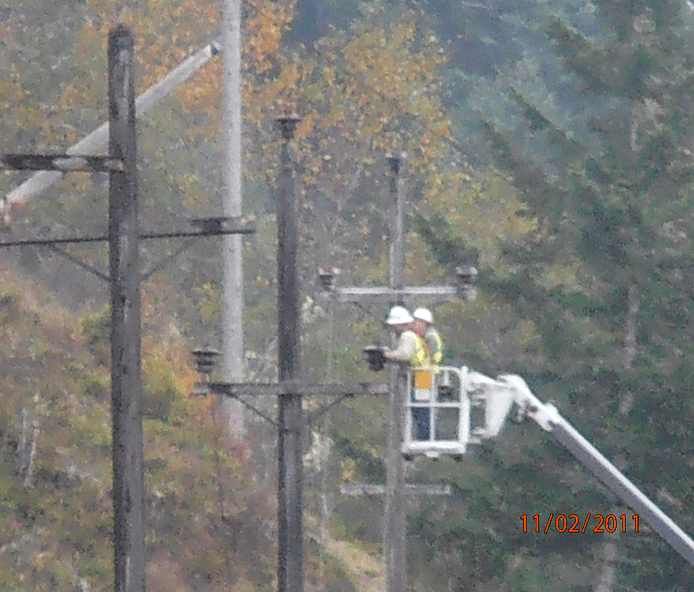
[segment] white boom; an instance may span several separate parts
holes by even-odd
[[[514,399],[523,414],[537,423],[546,431],[550,432],[571,454],[617,495],[641,517],[690,564],[694,566],[694,541],[681,529],[635,485],[628,479],[567,421],[553,405],[543,403],[534,396],[523,379],[514,375],[499,376],[499,381],[513,385],[513,392],[517,394]]]
[[[136,98],[136,116],[139,118],[170,94],[211,59],[223,50],[217,41],[213,41],[189,57],[171,71],[162,79],[150,87]],[[62,172],[56,171],[41,171],[32,175],[2,199],[2,208],[4,212],[4,223],[9,224],[12,209],[23,204],[49,187],[62,178]],[[108,122],[105,122],[67,150],[67,155],[95,155],[104,151],[108,143]]]
[[[441,367],[434,375],[429,392],[416,389],[415,375],[427,369],[414,369],[409,372],[410,391],[403,453],[407,456],[422,454],[434,458],[442,454],[460,455],[465,452],[467,445],[498,436],[513,405],[517,406],[520,417],[532,419],[545,431],[551,433],[569,452],[644,520],[690,564],[694,566],[694,541],[576,430],[559,412],[554,405],[542,402],[532,393],[524,380],[518,375],[502,375],[494,379],[466,368]],[[474,426],[472,408],[482,408],[481,422]],[[451,428],[453,410],[457,419],[456,428]]]

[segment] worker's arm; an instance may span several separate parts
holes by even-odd
[[[401,363],[408,363],[411,361],[415,351],[416,344],[414,334],[405,331],[400,337],[396,349],[392,350],[386,349],[384,353],[386,360]]]

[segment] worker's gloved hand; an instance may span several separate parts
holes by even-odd
[[[385,362],[385,357],[384,348],[377,346],[368,346],[364,348],[369,366],[372,371],[378,371],[383,370]]]

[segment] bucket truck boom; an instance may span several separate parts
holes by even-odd
[[[461,456],[469,445],[498,436],[514,404],[519,418],[532,420],[550,434],[580,462],[644,520],[690,564],[694,566],[694,541],[608,460],[562,416],[554,405],[540,401],[520,376],[507,374],[494,379],[464,367],[458,368],[445,366],[430,370],[432,377],[429,393],[416,386],[415,375],[428,369],[410,369],[405,435],[402,450],[406,458],[421,454],[434,459],[442,454]]]

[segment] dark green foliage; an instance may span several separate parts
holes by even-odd
[[[511,76],[505,79],[505,111],[479,109],[496,161],[510,177],[527,212],[538,219],[539,231],[503,245],[502,252],[510,269],[481,268],[483,288],[509,304],[519,318],[529,320],[537,332],[535,367],[526,365],[521,372],[542,399],[556,398],[563,414],[610,458],[622,458],[627,473],[690,533],[694,522],[687,511],[691,496],[689,432],[693,420],[690,326],[693,300],[687,278],[691,276],[691,181],[694,168],[688,147],[694,134],[689,93],[692,73],[690,33],[682,23],[688,9],[681,2],[596,2],[595,19],[589,27],[568,12],[547,15],[545,47],[551,47],[560,61],[532,69],[536,77],[527,80]],[[502,456],[487,458],[511,508],[522,502],[512,497],[522,481],[526,500],[534,500],[536,512],[560,508],[609,511],[611,500],[592,485],[576,491],[574,478],[567,488],[567,475],[577,471],[572,457],[547,449],[545,461],[516,464],[510,471],[498,465]],[[619,566],[619,581],[642,590],[686,590],[692,570],[656,537],[623,536],[624,553],[630,558]],[[447,264],[465,248],[441,219],[419,219],[416,226],[440,262]],[[587,566],[596,537],[567,541],[566,537],[548,537],[570,563],[572,554],[578,552]],[[543,554],[548,550],[539,539],[516,540],[514,545]],[[557,269],[571,270],[562,282],[551,278]],[[525,68],[544,58],[537,52],[526,58]],[[547,77],[560,62],[561,80]],[[490,516],[492,509],[483,505],[477,515]]]
[[[593,393],[572,399],[574,404],[590,405],[601,398],[600,412],[585,427],[598,435],[604,428],[605,436],[596,438],[608,455],[628,454],[628,469],[651,494],[666,483],[677,488],[685,476],[681,469],[688,455],[684,436],[692,419],[691,410],[671,407],[671,400],[685,405],[691,396],[688,380],[672,370],[672,352],[665,343],[692,350],[678,335],[687,330],[689,306],[664,299],[689,299],[685,292],[666,287],[656,261],[668,252],[674,269],[685,270],[691,247],[689,242],[675,252],[662,230],[678,220],[667,213],[687,191],[693,165],[681,157],[694,129],[676,99],[691,73],[682,77],[681,64],[688,62],[680,31],[673,20],[676,2],[615,4],[599,2],[606,36],[594,39],[581,34],[560,19],[548,30],[568,70],[583,84],[577,85],[608,106],[606,114],[595,113],[590,131],[598,141],[579,150],[560,141],[549,132],[555,127],[551,117],[543,116],[515,88],[510,92],[523,108],[528,135],[544,135],[555,152],[549,157],[560,166],[552,182],[557,185],[560,209],[546,209],[547,203],[537,198],[531,178],[521,172],[534,165],[524,164],[517,175],[516,160],[504,159],[532,212],[549,212],[550,232],[537,243],[526,243],[525,259],[513,258],[527,271],[501,285],[498,292],[532,317],[542,337],[548,362],[592,385]],[[556,239],[566,246],[547,263],[579,266],[576,285],[546,289],[542,269],[528,262],[548,259],[545,246]],[[622,570],[622,577],[630,581],[634,575],[646,589],[661,589],[665,584],[647,576],[649,567]],[[590,324],[607,338],[606,348],[587,342],[572,326]],[[497,148],[502,153],[519,155],[508,133],[494,127]],[[629,322],[636,323],[635,355],[628,353],[625,334]],[[559,218],[569,220],[571,230],[562,236],[555,225]],[[527,153],[519,157],[524,163],[537,163],[543,154]],[[580,368],[585,364],[598,370],[593,380]],[[630,310],[629,290],[637,292],[636,310]],[[619,411],[631,396],[635,399],[630,413]],[[656,106],[658,125],[644,110]],[[639,35],[635,30],[637,21],[650,32]],[[582,364],[566,363],[570,351]],[[561,198],[567,187],[574,196],[568,201]],[[679,562],[678,571],[691,575]],[[506,253],[517,253],[516,245]],[[543,323],[540,314],[550,318]]]
[[[473,236],[475,227],[493,228],[484,212],[471,221],[470,238],[457,226],[474,200],[462,195],[454,220],[421,197],[419,175],[410,178],[420,212],[409,220],[431,251],[429,270],[409,269],[419,280],[431,270],[446,278],[461,261],[478,265],[481,295],[476,303],[454,303],[437,309],[451,359],[486,372],[518,371],[543,400],[554,400],[564,415],[609,457],[623,459],[626,473],[691,533],[693,529],[690,427],[694,418],[692,350],[694,251],[692,247],[692,83],[691,12],[682,2],[648,0],[535,2],[528,0],[477,2],[425,0],[413,3],[422,23],[450,42],[444,84],[449,112],[458,126],[449,142],[475,166],[492,154],[521,202],[518,219],[533,223],[521,237],[498,230],[498,244],[482,248]],[[108,310],[85,316],[76,343],[69,329],[49,329],[43,316],[25,311],[19,290],[3,290],[0,299],[3,404],[0,408],[0,503],[3,531],[14,542],[53,523],[65,534],[62,548],[47,534],[48,561],[34,565],[28,587],[16,585],[26,574],[18,555],[36,557],[31,547],[0,553],[0,590],[75,586],[62,558],[75,556],[75,569],[97,589],[109,576]],[[433,590],[585,591],[591,589],[601,537],[522,533],[520,515],[608,513],[616,500],[532,424],[507,427],[500,441],[472,450],[463,462],[415,463],[408,477],[450,482],[454,495],[444,503],[419,500],[410,507],[410,581]],[[243,581],[258,591],[272,588],[271,491],[258,484],[244,455],[223,439],[212,442],[211,414],[190,411],[180,377],[187,364],[159,355],[147,362],[144,406],[151,456],[146,459],[153,573],[167,590]],[[143,125],[141,187],[144,220],[154,223],[216,207],[218,147],[202,136],[192,148],[184,130],[201,116],[165,106]],[[346,194],[343,181],[303,196],[303,224],[324,223],[326,240],[313,227],[305,228],[310,249],[352,254],[341,281],[384,280],[385,188],[379,163],[368,162],[359,189]],[[216,244],[209,243],[176,259],[175,272],[162,274],[144,287],[151,304],[144,329],[155,333],[151,349],[180,328],[194,339],[218,337],[218,259]],[[247,242],[249,370],[254,379],[272,377],[274,233],[272,185],[250,173],[245,212],[259,215],[258,234]],[[357,400],[333,412],[334,464],[345,478],[383,483],[384,405]],[[691,569],[653,534],[623,534],[618,588],[666,591],[690,588]],[[360,347],[386,335],[376,321],[383,311],[373,309],[336,314],[335,378],[370,379]],[[370,3],[301,0],[291,41],[308,44],[359,19]],[[81,223],[104,219],[104,191],[91,188],[83,192],[55,189],[27,210],[29,220]],[[345,535],[379,545],[381,500],[340,500],[336,514]],[[39,452],[32,485],[25,487],[19,452],[23,409],[41,419],[41,430],[52,430],[51,445]],[[305,374],[326,376],[326,312],[313,305],[314,319],[306,325]],[[52,55],[42,55],[51,79],[21,71],[21,81],[33,94],[26,102],[50,105],[60,86]],[[9,112],[0,125],[12,142],[29,147],[41,142],[39,126],[25,126],[21,110]],[[74,36],[75,22],[62,23],[68,8],[53,8],[40,36],[55,45]],[[330,559],[322,567],[334,590],[353,590],[342,565]],[[176,174],[199,159],[193,170],[196,202],[184,204]],[[77,107],[68,117],[82,132],[102,116]],[[46,15],[34,1],[27,30],[17,37],[23,47]],[[145,266],[176,247],[160,243],[143,247]],[[317,578],[319,545],[309,543],[309,578]],[[273,154],[265,154],[250,165],[260,170],[273,166]],[[43,261],[26,251],[22,261],[33,270]],[[313,286],[312,263],[303,270],[307,294]],[[635,326],[635,351],[628,352],[628,324]],[[399,12],[401,4],[387,1],[387,15]],[[350,197],[343,210],[335,210],[336,197]],[[271,448],[268,432],[254,448]],[[37,331],[58,332],[47,343]],[[396,129],[409,119],[393,113]],[[325,153],[334,163],[351,157]]]

